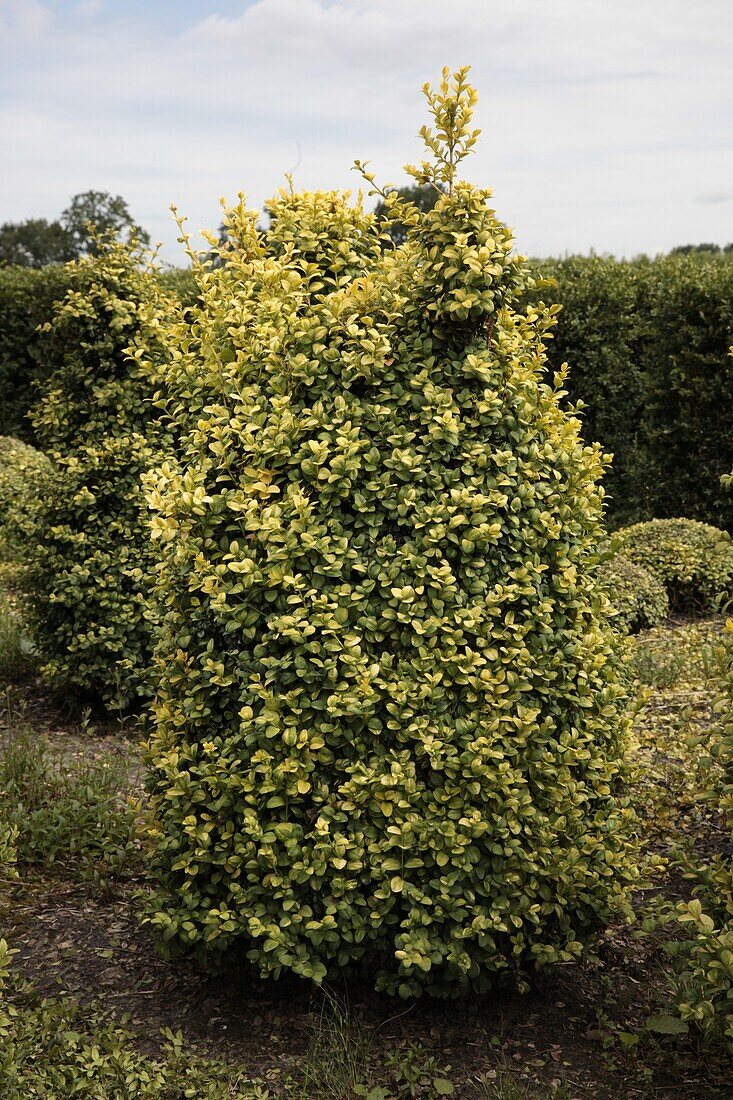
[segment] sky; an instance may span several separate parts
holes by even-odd
[[[514,228],[520,250],[536,257],[590,251],[620,255],[651,254],[685,243],[733,241],[733,0],[212,0],[0,0],[0,223],[34,217],[56,218],[74,193],[94,189],[124,195],[136,220],[162,243],[161,257],[170,264],[185,263],[169,207],[173,202],[186,214],[190,231],[215,230],[220,221],[219,196],[232,200],[243,190],[250,206],[260,207],[292,171],[298,189],[359,189],[352,161],[367,160],[381,183],[405,184],[402,164],[423,158],[417,130],[428,119],[420,87],[439,81],[441,68],[468,65],[480,98],[474,122],[483,130],[474,156],[464,164],[466,179],[493,188],[498,217]]]

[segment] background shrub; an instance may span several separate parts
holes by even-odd
[[[50,473],[52,467],[47,457],[41,452],[17,439],[0,436],[0,559],[11,560],[23,555],[28,528],[28,515],[41,489],[41,479]]]
[[[623,554],[614,554],[603,566],[603,575],[608,584],[610,600],[616,610],[615,622],[624,632],[633,633],[656,625],[664,620],[669,612],[669,601],[664,583],[647,569],[631,560]]]
[[[730,593],[733,580],[733,542],[727,533],[712,526],[691,520],[690,519],[655,520],[630,526],[619,531],[615,541],[624,556],[630,561],[645,568],[665,586],[671,605],[679,609],[702,608],[713,610],[718,607],[721,599]]]
[[[164,315],[179,308],[175,299],[163,291],[154,275],[140,268],[140,256],[115,243],[99,255],[68,266],[70,288],[43,332],[43,345],[51,370],[31,418],[40,444],[53,461],[53,475],[45,483],[32,518],[29,582],[31,619],[46,678],[55,687],[73,697],[123,709],[135,706],[148,691],[144,674],[149,658],[153,613],[146,600],[146,575],[151,556],[147,531],[147,511],[139,480],[151,463],[158,437],[152,405],[153,383],[127,349],[143,338],[150,353],[160,348],[159,331]]]
[[[533,291],[531,297],[562,305],[558,326],[548,346],[548,361],[555,370],[565,361],[571,366],[568,387],[571,400],[585,402],[583,435],[588,442],[596,440],[614,454],[613,468],[606,477],[610,520],[614,526],[651,518],[667,518],[682,515],[733,530],[733,495],[720,484],[719,476],[733,468],[733,442],[729,430],[733,384],[733,361],[727,353],[733,339],[733,254],[696,253],[626,261],[590,256],[546,261],[538,266],[541,273],[554,279],[557,286]]]
[[[38,328],[50,318],[55,304],[63,297],[70,285],[66,267],[53,265],[39,269],[0,266],[0,435],[15,436],[29,442],[34,442],[32,430],[26,415],[33,402],[33,384],[47,375],[47,366]]]
[[[515,311],[527,277],[506,230],[488,206],[489,193],[455,182],[448,147],[434,142],[433,180],[448,191],[428,213],[391,204],[392,214],[410,229],[404,247],[383,250],[375,217],[335,195],[282,196],[276,226],[291,225],[286,243],[262,240],[252,216],[241,206],[230,213],[226,263],[199,274],[199,299],[168,369],[166,408],[181,418],[182,461],[161,466],[148,480],[161,556],[156,585],[165,614],[155,662],[159,679],[150,747],[154,866],[162,884],[151,919],[164,940],[216,953],[240,943],[265,976],[290,971],[317,982],[345,967],[364,964],[379,987],[401,995],[486,987],[499,971],[513,976],[576,955],[636,875],[622,787],[624,723],[606,595],[596,576],[603,530],[600,450],[582,447],[578,421],[564,413],[543,371],[543,338],[553,319],[544,311]],[[473,96],[462,73],[429,102],[458,159],[467,152]]]
[[[38,398],[36,387],[44,384],[50,372],[55,369],[53,359],[48,357],[46,344],[39,327],[51,320],[56,304],[65,296],[71,285],[71,268],[58,264],[38,269],[0,265],[0,435],[13,436],[30,443],[38,443],[27,415]],[[172,269],[158,273],[158,277],[164,289],[179,298],[183,305],[189,304],[195,293],[195,285],[191,271],[184,269]]]

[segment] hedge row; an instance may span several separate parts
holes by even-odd
[[[733,360],[727,352],[733,340],[733,263],[730,257],[698,254],[621,262],[611,258],[575,257],[541,264],[542,273],[555,280],[556,286],[540,288],[539,297],[563,307],[548,353],[549,366],[557,370],[564,361],[570,363],[569,393],[572,401],[582,400],[588,406],[583,413],[585,440],[601,442],[614,456],[613,468],[605,480],[609,501],[609,517],[612,527],[647,519],[685,516],[732,530],[733,526],[733,493],[720,485],[720,476],[733,468],[733,438],[729,430],[733,384]]]
[[[51,367],[47,341],[39,327],[51,319],[56,304],[62,300],[72,286],[72,269],[62,265],[53,265],[44,268],[0,267],[0,435],[18,438],[31,443],[37,442],[27,414],[35,401],[36,384],[46,382]],[[161,282],[187,305],[193,300],[194,285],[191,273],[186,270],[174,270],[159,275]]]

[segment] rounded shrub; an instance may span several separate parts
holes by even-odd
[[[54,467],[33,513],[30,545],[29,590],[31,619],[46,678],[56,688],[79,699],[123,709],[135,706],[148,691],[143,671],[149,662],[153,614],[146,599],[146,577],[151,559],[147,526],[147,508],[139,479],[150,466],[159,440],[152,400],[154,383],[129,348],[141,340],[150,353],[163,354],[159,336],[163,317],[176,311],[176,301],[162,289],[154,274],[140,268],[140,255],[115,242],[98,254],[68,266],[70,288],[44,330],[45,352],[53,367],[31,416],[36,435]]]
[[[647,570],[665,585],[671,606],[680,609],[716,609],[721,599],[731,594],[733,579],[733,542],[729,534],[713,526],[689,519],[658,519],[640,523],[621,529],[615,536],[616,545],[625,558]]]
[[[165,463],[147,478],[160,556],[156,591],[165,611],[156,658],[158,683],[150,745],[153,866],[161,884],[149,918],[165,942],[212,954],[239,945],[265,977],[291,972],[318,983],[343,968],[366,967],[377,987],[403,996],[486,988],[502,971],[522,983],[530,970],[576,957],[635,877],[631,814],[623,795],[625,722],[606,592],[598,577],[602,528],[601,451],[582,444],[579,422],[559,407],[562,374],[552,383],[542,370],[549,310],[512,308],[528,277],[507,231],[488,206],[489,193],[455,180],[455,168],[476,138],[468,127],[474,97],[463,71],[428,97],[441,139],[423,131],[436,160],[413,173],[446,190],[429,213],[386,198],[408,235],[403,246],[384,249],[376,219],[343,196],[280,196],[275,239],[263,238],[243,205],[230,212],[228,239],[239,242],[219,266],[199,270],[199,298],[170,361],[163,399],[182,438],[180,463]]]
[[[41,480],[50,472],[51,464],[45,455],[31,446],[15,438],[0,436],[0,557],[13,560],[24,553],[28,521],[28,513],[41,488]]]
[[[664,583],[644,567],[636,563],[623,554],[615,554],[606,562],[603,572],[609,591],[609,598],[616,612],[615,622],[624,633],[634,633],[658,624],[666,618],[669,612],[669,601]]]

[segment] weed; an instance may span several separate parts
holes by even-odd
[[[128,775],[124,761],[110,755],[97,759],[71,759],[52,747],[46,738],[35,734],[25,725],[13,721],[11,716],[8,727],[0,738],[0,817],[17,831],[16,847],[19,866],[37,866],[60,869],[76,878],[87,879],[121,872],[137,851],[136,835],[137,810],[130,796]]]
[[[301,1068],[301,1080],[296,1084],[291,1082],[292,1095],[300,1100],[352,1100],[357,1097],[366,1100],[435,1100],[439,1097],[454,1095],[454,1087],[447,1076],[451,1067],[443,1067],[419,1044],[397,1047],[378,1058],[373,1038],[350,1009],[348,1002],[327,991],[316,1018],[307,1053]]]
[[[470,1100],[570,1100],[571,1095],[566,1086],[545,1086],[539,1092],[537,1087],[527,1085],[517,1079],[516,1072],[504,1069],[484,1073],[470,1081]]]
[[[0,683],[5,684],[19,681],[27,677],[34,667],[34,660],[32,643],[25,632],[21,617],[8,600],[0,594]]]

